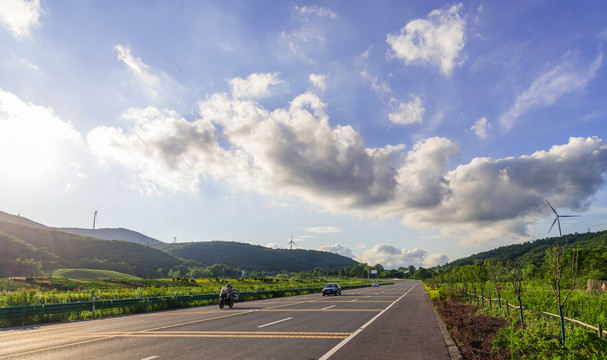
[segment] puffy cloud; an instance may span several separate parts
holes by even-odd
[[[223,95],[216,95],[199,105],[204,118],[222,127],[224,138],[234,147],[248,156],[255,178],[241,178],[241,184],[249,189],[271,194],[281,194],[293,195],[336,211],[351,208],[364,208],[385,202],[391,198],[395,183],[396,169],[392,166],[393,152],[402,149],[398,146],[378,149],[366,148],[360,135],[349,126],[330,127],[325,110],[326,105],[315,95],[309,92],[297,96],[286,109],[277,109],[269,113],[255,103],[233,100]]]
[[[433,209],[441,203],[451,190],[445,177],[447,163],[449,159],[458,155],[460,147],[448,139],[435,137],[420,141],[409,151],[403,164],[398,171],[397,182],[398,186],[396,200],[398,205],[401,205],[399,211],[407,213],[409,209],[427,208]]]
[[[516,101],[508,111],[501,116],[499,120],[500,124],[505,131],[509,131],[520,117],[532,109],[551,105],[564,96],[569,93],[581,90],[595,77],[596,73],[602,62],[602,53],[597,59],[586,67],[580,66],[574,56],[566,56],[564,61],[542,74],[531,83],[530,87],[517,97]]]
[[[87,139],[92,152],[101,159],[114,161],[138,172],[138,176],[142,183],[148,186],[147,191],[157,192],[156,184],[172,190],[197,191],[200,176],[221,177],[224,171],[235,170],[229,166],[235,165],[234,156],[229,158],[224,150],[219,147],[216,139],[215,128],[209,123],[202,120],[190,122],[178,116],[175,112],[163,111],[151,107],[144,109],[131,109],[123,114],[123,118],[132,122],[132,128],[126,131],[120,128],[106,127],[98,127],[89,132]]]
[[[461,53],[465,44],[465,20],[460,17],[459,13],[462,3],[447,8],[434,10],[428,14],[427,19],[417,19],[410,22],[397,35],[387,34],[387,42],[391,47],[391,55],[402,60],[407,64],[416,64],[437,66],[445,76],[450,76],[455,68],[463,63],[464,59]]]
[[[319,249],[321,251],[331,252],[334,253],[351,258],[355,257],[354,256],[351,250],[347,247],[343,245],[336,243],[337,244],[321,246]]]
[[[389,114],[389,119],[394,123],[404,125],[416,123],[421,123],[424,115],[425,109],[423,106],[423,99],[419,96],[412,96],[411,102],[403,102],[399,101],[394,98],[390,99],[390,103],[395,111]]]
[[[39,0],[33,0],[29,1],[23,0],[3,0],[0,9],[0,23],[12,33],[14,37],[19,38],[29,35],[32,28],[39,25],[39,18],[42,12]]]
[[[61,120],[51,109],[25,102],[12,93],[0,89],[0,157],[1,161],[0,174],[9,169],[10,173],[2,175],[9,177],[34,177],[43,175],[45,171],[67,161],[72,161],[71,153],[76,148],[81,152],[82,139],[80,134],[76,131],[71,123]]]
[[[315,86],[319,88],[320,90],[324,92],[326,88],[326,75],[318,74],[311,74],[309,77],[310,82]]]
[[[443,229],[443,233],[448,236],[463,235],[466,243],[477,243],[507,236],[519,237],[528,235],[528,225],[547,215],[549,211],[544,200],[549,199],[565,208],[581,210],[587,208],[592,197],[604,183],[604,175],[607,171],[607,148],[598,137],[570,138],[569,144],[554,146],[548,151],[541,151],[518,158],[493,159],[489,158],[477,158],[444,174],[439,186],[431,187],[428,191],[434,191],[436,202],[411,204],[402,222],[407,225],[437,229]]]
[[[436,253],[430,255],[424,259],[423,266],[427,268],[434,267],[434,266],[443,265],[449,262],[449,258],[446,255],[438,253]]]
[[[488,135],[487,134],[488,129],[491,127],[486,118],[487,117],[483,117],[477,121],[471,128],[478,137],[482,139],[486,139]]]
[[[280,79],[278,73],[252,73],[245,79],[238,77],[229,80],[229,83],[232,89],[232,95],[236,98],[251,98],[256,99],[266,97],[270,95],[269,87],[272,85],[278,85],[284,82],[284,81]]]
[[[406,249],[400,249],[388,244],[379,244],[361,254],[362,255],[356,257],[356,260],[365,263],[372,265],[377,264],[381,264],[385,267],[391,269],[413,265],[417,267],[422,266],[429,267],[446,263],[448,260],[446,256],[442,254],[429,254],[427,250],[417,248],[412,250]]]
[[[162,111],[155,108],[134,109],[124,114],[133,124],[127,129],[100,127],[90,132],[88,138],[92,151],[103,159],[118,162],[134,170],[143,184],[180,191],[197,191],[202,177],[221,181],[240,190],[257,192],[271,196],[296,197],[329,211],[370,216],[401,216],[404,225],[420,228],[439,229],[445,237],[459,238],[470,245],[498,238],[528,236],[530,224],[549,215],[544,199],[571,209],[585,209],[598,189],[603,185],[607,166],[607,148],[599,138],[570,138],[569,143],[517,158],[476,158],[453,169],[447,168],[459,155],[459,145],[448,139],[437,137],[420,140],[405,152],[405,145],[387,146],[383,148],[366,148],[361,135],[350,126],[330,125],[325,105],[317,95],[307,92],[295,97],[287,107],[269,111],[255,101],[238,99],[225,94],[215,94],[199,104],[201,119],[188,121],[169,111]]]

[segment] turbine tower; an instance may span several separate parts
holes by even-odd
[[[94,217],[92,230],[93,229],[94,231],[95,227],[96,219],[98,211],[98,209],[94,210]]]
[[[290,241],[288,244],[290,246],[290,250],[294,249],[293,248],[293,244],[294,246],[295,244],[293,240],[293,233]]]
[[[560,218],[563,217],[580,217],[580,215],[559,215],[556,211],[546,199],[546,201],[547,203],[556,216],[556,217],[551,226],[548,232],[549,234],[556,222],[558,224],[559,234],[560,237],[562,237],[561,227],[560,222]]]

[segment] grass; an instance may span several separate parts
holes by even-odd
[[[17,306],[84,301],[90,301],[94,297],[98,300],[120,299],[202,294],[218,294],[220,289],[229,281],[238,292],[284,289],[311,288],[320,290],[327,282],[335,282],[336,279],[261,278],[257,279],[136,279],[105,278],[88,280],[59,277],[29,277],[23,278],[0,279],[0,306]],[[205,305],[213,303],[218,300],[209,300],[190,303],[184,303],[167,300],[166,302],[155,304],[142,303],[129,308],[120,308],[106,309],[96,312],[96,317],[152,311],[176,307]],[[90,311],[78,313],[65,313],[7,320],[0,320],[0,327],[13,326],[46,322],[66,321],[93,317]],[[349,285],[370,284],[370,280],[344,279],[338,280],[341,285]],[[10,289],[5,286],[10,281]],[[272,296],[265,294],[263,298]]]
[[[449,326],[451,332],[466,359],[485,358],[536,359],[607,359],[607,339],[600,339],[597,332],[573,323],[565,323],[566,339],[564,346],[560,342],[561,336],[560,327],[558,319],[540,315],[530,311],[524,311],[525,326],[520,325],[519,312],[512,308],[509,314],[504,306],[500,309],[495,301],[492,305],[492,310],[486,301],[484,307],[477,306],[475,302],[466,304],[461,295],[450,291],[444,287],[439,290],[432,288],[432,297],[439,311]],[[546,300],[551,293],[537,296]],[[487,334],[479,338],[474,338],[474,334]],[[593,297],[589,295],[577,294],[580,296],[584,295],[587,300]],[[480,351],[485,351],[483,356],[477,357]],[[491,324],[490,329],[486,328],[487,324]],[[542,294],[542,290],[534,293]]]
[[[139,279],[138,277],[131,275],[109,270],[87,269],[58,269],[53,272],[52,277],[61,277],[73,279],[80,279],[85,280],[107,278],[137,279]]]

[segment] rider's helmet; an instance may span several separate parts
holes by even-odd
[[[226,287],[231,288],[232,287],[230,283],[228,283],[227,282]]]

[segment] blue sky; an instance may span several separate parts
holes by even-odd
[[[332,251],[387,268],[430,266],[500,246],[545,237],[554,218],[546,199],[561,213],[582,215],[562,222],[563,233],[605,230],[607,155],[607,74],[603,59],[607,40],[607,4],[603,1],[471,1],[467,2],[417,1],[344,2],[194,1],[0,1],[0,183],[0,210],[56,227],[92,227],[93,211],[98,208],[96,228],[126,227],[163,241],[231,240],[285,248],[292,235],[298,247]]]

